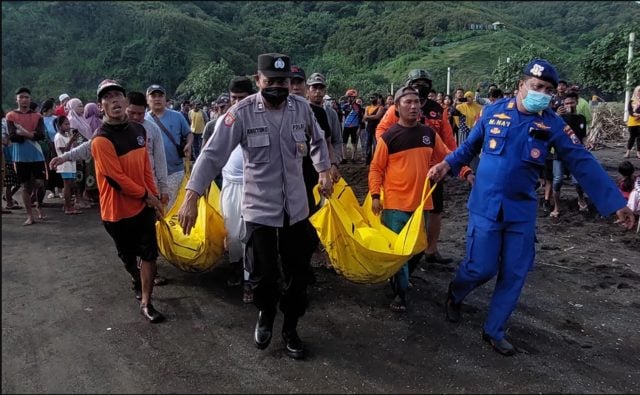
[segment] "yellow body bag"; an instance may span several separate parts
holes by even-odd
[[[361,207],[352,189],[341,179],[335,184],[332,196],[324,201],[323,205],[310,219],[329,256],[333,268],[340,274],[352,282],[361,283],[376,283],[384,281],[393,276],[412,256],[425,250],[427,243],[423,212],[425,202],[434,190],[435,184],[426,195],[428,180],[424,184],[421,204],[416,209],[403,229],[398,235],[380,223],[380,216],[374,215],[371,209],[372,200],[369,193]],[[316,187],[315,195],[319,199]],[[381,195],[382,202],[385,196]]]
[[[223,218],[220,213],[220,190],[213,181],[206,194],[198,198],[198,216],[194,227],[189,236],[185,235],[178,221],[178,211],[184,200],[186,192],[186,186],[190,173],[188,167],[181,184],[176,201],[163,218],[156,222],[157,241],[160,254],[169,262],[181,270],[188,272],[202,272],[210,269],[217,263],[224,253],[224,242],[226,234]]]

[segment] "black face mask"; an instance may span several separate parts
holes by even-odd
[[[418,91],[418,93],[421,103],[425,102],[427,100],[429,92],[431,88],[430,86],[426,86],[422,84],[415,84],[411,86]]]
[[[269,87],[261,90],[261,94],[263,98],[273,106],[277,106],[281,104],[288,97],[289,93],[288,88],[278,87]]]

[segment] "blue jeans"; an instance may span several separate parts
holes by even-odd
[[[563,179],[565,167],[562,161],[555,159],[553,161],[553,191],[558,192],[560,191],[563,183]],[[575,187],[578,194],[581,198],[584,195],[583,190],[573,175],[571,175],[572,183]]]
[[[202,142],[202,133],[200,134],[192,133],[193,137],[192,150],[192,159],[195,161],[199,155],[201,150]]]
[[[409,212],[390,209],[383,209],[381,215],[381,223],[392,231],[397,234],[401,231],[411,216],[413,212]],[[414,258],[410,258],[391,279],[391,284],[394,291],[395,295],[400,296],[401,300],[406,300],[406,291],[408,287],[409,274],[409,263]],[[428,227],[429,211],[424,211],[423,213],[425,221],[425,232]],[[420,254],[413,257],[421,257],[423,254]]]

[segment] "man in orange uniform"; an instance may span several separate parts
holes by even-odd
[[[96,176],[99,192],[101,215],[105,228],[113,239],[119,256],[124,263],[126,270],[134,277],[136,289],[141,291],[140,311],[143,316],[153,323],[162,321],[164,316],[152,307],[151,300],[158,253],[155,228],[156,216],[162,214],[162,205],[159,198],[146,148],[146,131],[141,124],[129,121],[125,112],[127,105],[124,88],[114,80],[104,80],[98,86],[97,97],[105,113],[103,124],[97,131],[91,143],[91,151],[95,162]]]
[[[369,169],[369,188],[372,198],[372,210],[375,215],[381,214],[381,223],[394,232],[399,233],[421,202],[423,186],[431,163],[437,163],[438,158],[444,158],[450,151],[436,132],[430,127],[420,122],[421,103],[417,91],[411,87],[406,86],[399,89],[393,97],[400,119],[380,137]],[[406,312],[407,304],[406,292],[408,287],[409,264],[408,262],[390,279],[395,296],[390,306],[393,311]],[[425,205],[425,221],[429,222],[427,209],[432,209],[433,205],[430,198]],[[380,197],[381,187],[384,191],[384,209]]]
[[[427,98],[432,85],[432,78],[428,71],[420,69],[414,69],[409,72],[405,86],[413,87],[419,93],[422,115],[420,121],[429,126],[436,132],[451,151],[455,150],[457,146],[451,127],[447,119],[447,114],[436,101]],[[427,262],[446,264],[452,262],[452,258],[443,258],[438,251],[438,243],[441,227],[441,214],[443,210],[443,185],[441,181],[433,192],[433,208],[430,214],[427,235],[428,246],[425,252]],[[395,105],[389,107],[376,129],[376,140],[399,119]],[[470,167],[464,167],[459,175],[463,178],[473,177]],[[413,263],[417,264],[420,259],[416,259]],[[410,271],[414,269],[413,264]]]

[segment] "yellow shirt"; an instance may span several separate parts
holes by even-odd
[[[205,125],[204,118],[202,110],[198,111],[191,110],[189,111],[189,115],[191,122],[191,131],[195,134],[202,134],[204,130]]]
[[[462,103],[457,105],[456,109],[464,115],[466,119],[466,125],[470,128],[472,128],[479,117],[483,107],[475,102],[471,103],[472,104],[466,103]],[[460,117],[454,117],[457,126],[459,126],[459,119],[455,119]]]
[[[640,126],[640,99],[632,97],[629,104],[629,117],[627,122],[627,126],[633,127],[634,126]],[[635,113],[634,111],[635,108]]]

